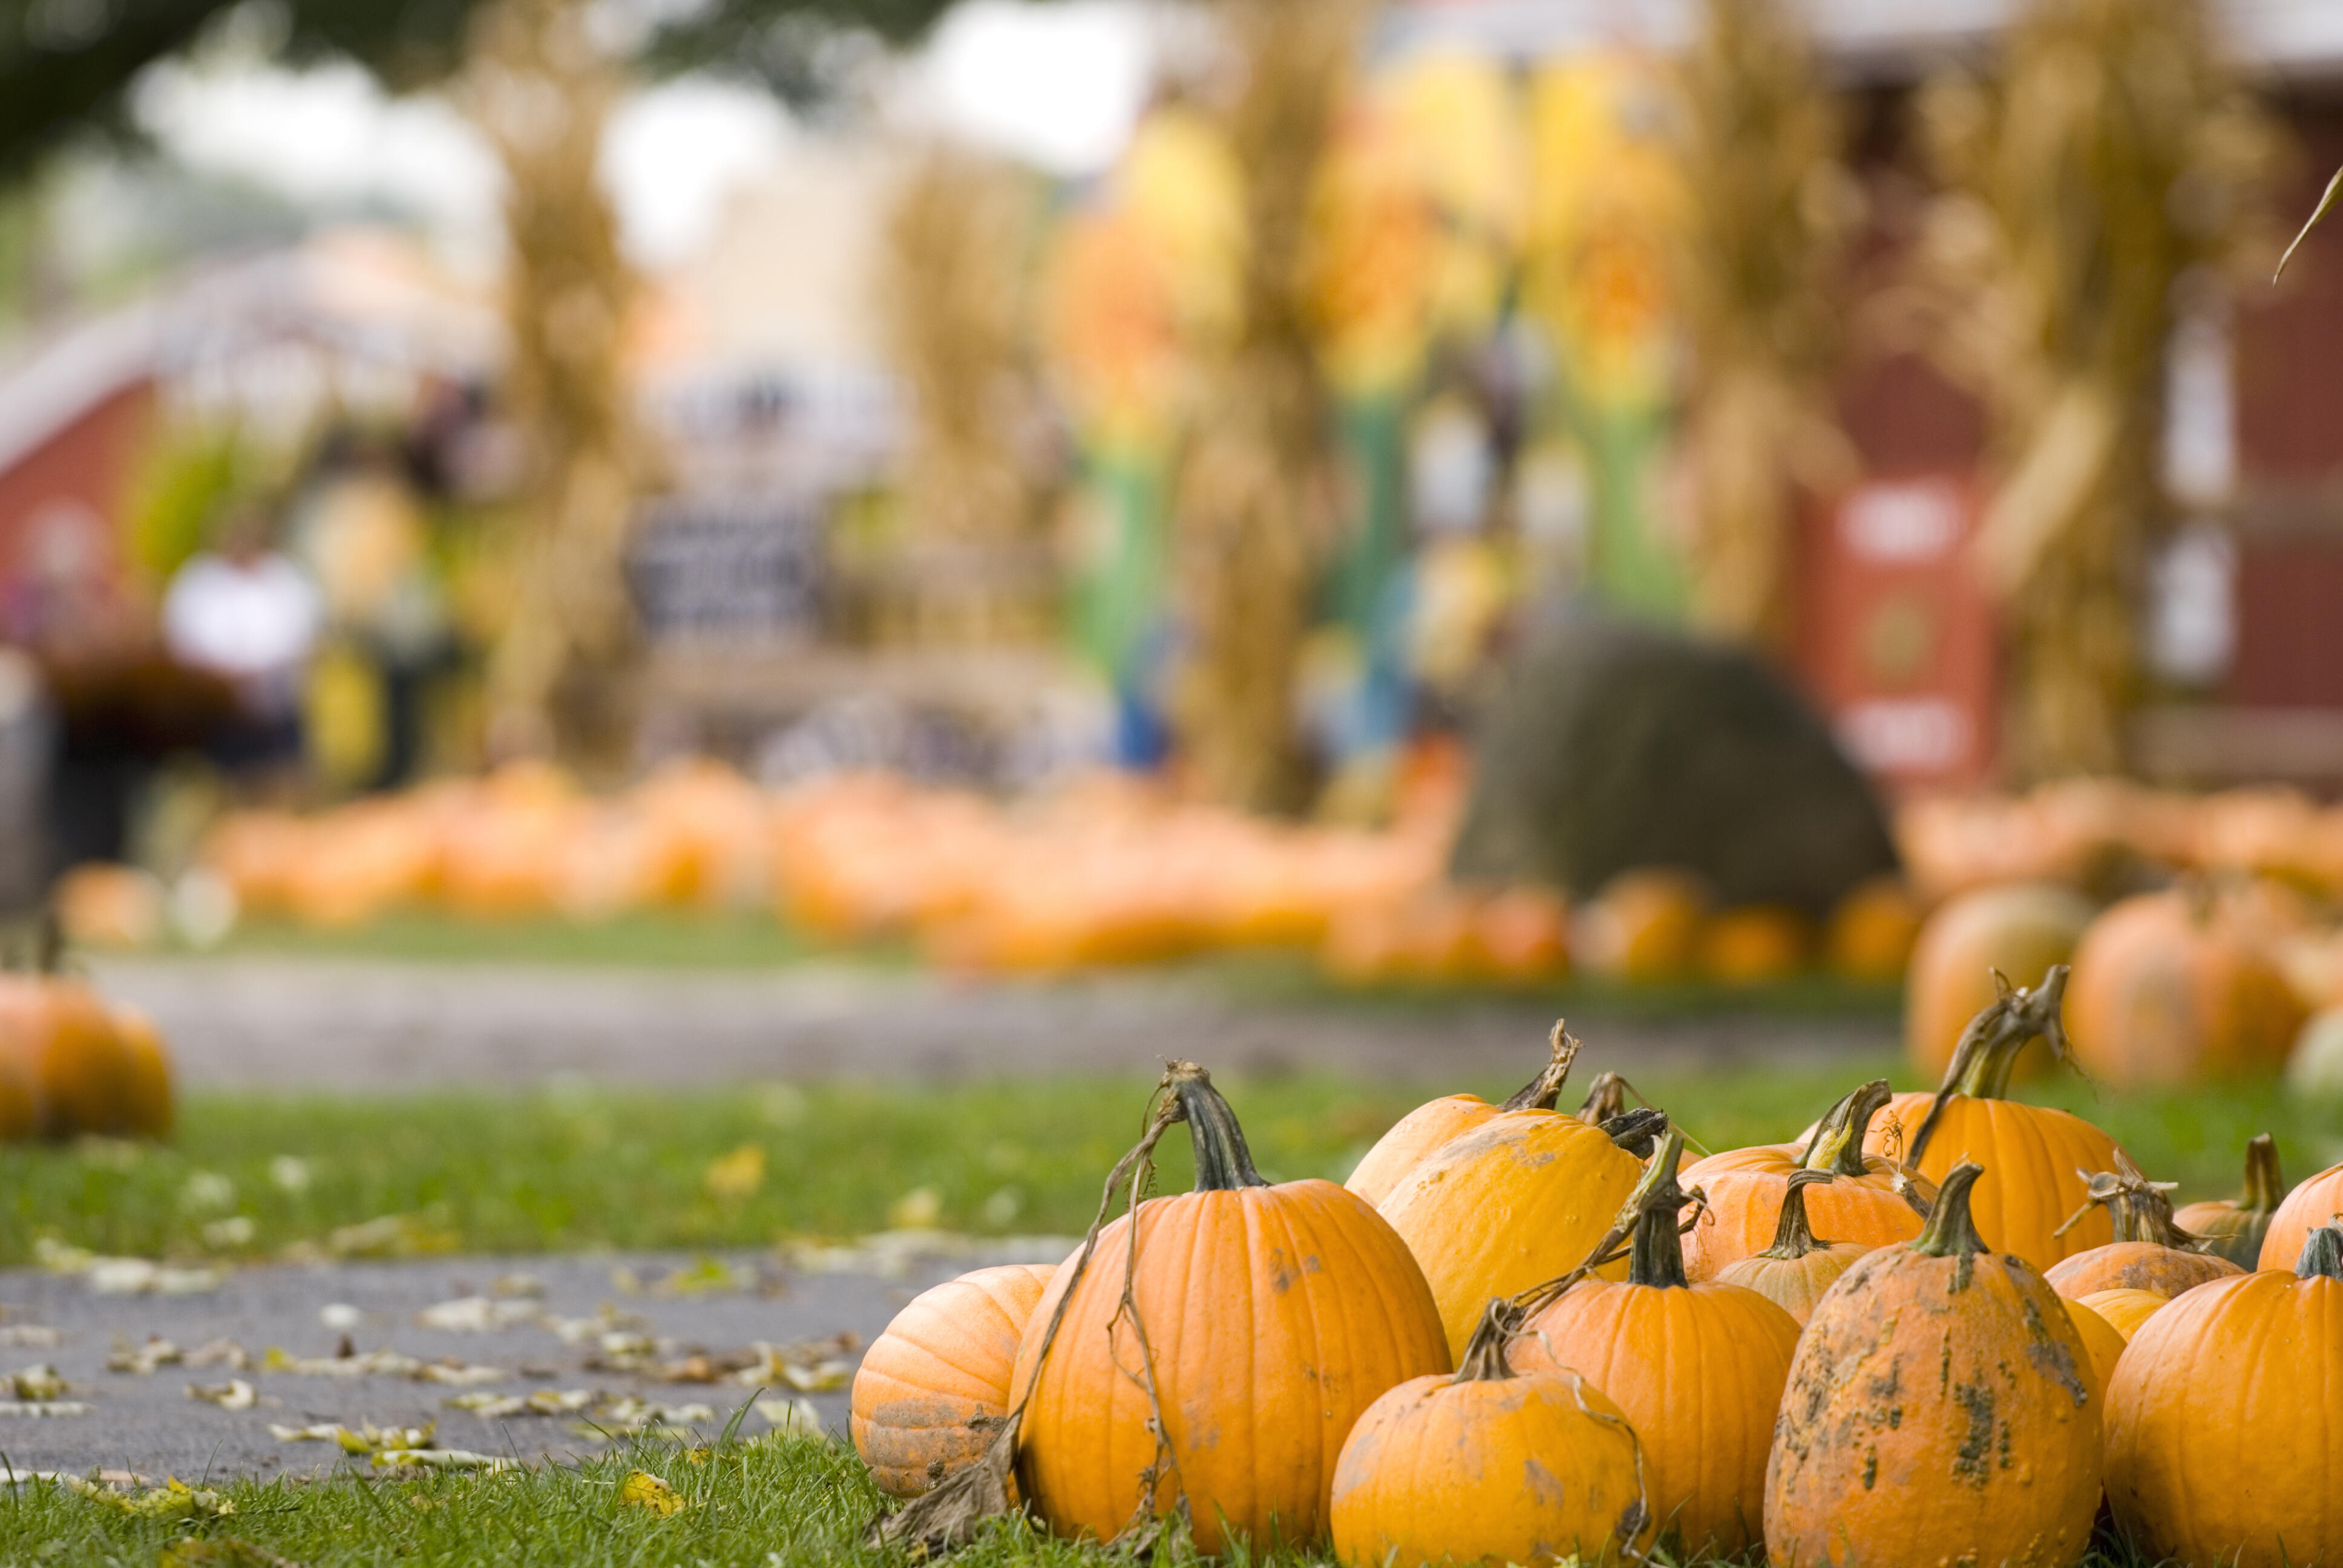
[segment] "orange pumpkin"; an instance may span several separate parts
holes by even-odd
[[[1473,951],[1476,970],[1483,976],[1501,984],[1533,985],[1558,980],[1568,972],[1567,910],[1560,898],[1540,889],[1518,888],[1498,892],[1481,904],[1473,916]]]
[[[1917,1241],[1875,1250],[1854,1264],[1818,1306],[1797,1345],[1766,1479],[1765,1542],[1770,1562],[1806,1565],[1907,1563],[1920,1543],[1929,1561],[2067,1568],[2080,1558],[2092,1532],[2101,1485],[2100,1405],[2084,1340],[2047,1282],[2020,1257],[1991,1254],[1969,1209],[1981,1168],[1966,1161],[1946,1173],[1930,1220]]]
[[[2175,1298],[2204,1283],[2241,1271],[2237,1264],[2197,1249],[2197,1240],[2176,1227],[2166,1184],[2149,1182],[2127,1156],[2118,1150],[2115,1171],[2094,1173],[2089,1181],[2089,1202],[2104,1207],[2111,1218],[2114,1239],[2106,1245],[2064,1259],[2046,1272],[2060,1296],[2076,1300],[2100,1291],[2125,1288],[2147,1290]]]
[[[2103,1397],[2127,1342],[2125,1336],[2093,1309],[2080,1301],[2066,1299],[2064,1305],[2084,1345],[2092,1374],[2092,1387]]]
[[[1332,1486],[1331,1520],[1335,1559],[1353,1568],[1415,1568],[1424,1563],[1549,1564],[1563,1560],[1607,1561],[1616,1548],[1634,1549],[1649,1541],[1650,1519],[1644,1513],[1637,1438],[1624,1414],[1598,1389],[1572,1369],[1516,1372],[1507,1362],[1509,1316],[1503,1303],[1491,1302],[1454,1377],[1425,1376],[1400,1384],[1366,1409],[1343,1446]],[[1622,1523],[1629,1523],[1630,1540],[1618,1539]]]
[[[1606,978],[1634,984],[1683,979],[1696,968],[1710,906],[1706,887],[1691,873],[1662,868],[1624,871],[1606,884],[1577,920],[1578,955],[1589,970]]]
[[[2068,961],[2095,912],[2092,904],[2071,888],[2052,884],[2018,884],[1981,889],[1952,898],[1932,913],[1917,936],[1907,974],[1905,1014],[1906,1059],[1924,1081],[1941,1078],[1969,1020],[1997,1000],[1993,975],[2034,976]],[[2047,1065],[2043,1052],[2023,1051],[2015,1068],[2022,1074]]]
[[[1885,877],[1867,880],[1847,894],[1834,910],[1824,938],[1825,960],[1832,973],[1855,983],[1884,984],[1901,980],[1906,972],[1923,915],[1917,900],[1900,879]]]
[[[2182,1230],[2204,1240],[2209,1251],[2248,1270],[2258,1268],[2263,1240],[2287,1191],[2272,1135],[2264,1133],[2250,1139],[2246,1151],[2244,1192],[2236,1200],[2207,1200],[2184,1206],[2174,1215],[2174,1222]]]
[[[1785,1309],[1801,1326],[1809,1319],[1816,1303],[1843,1272],[1873,1247],[1859,1242],[1817,1240],[1811,1227],[1806,1208],[1807,1186],[1832,1180],[1826,1171],[1801,1169],[1791,1173],[1779,1206],[1780,1217],[1773,1244],[1765,1250],[1726,1265],[1715,1275],[1719,1282],[1753,1290]]]
[[[1729,987],[1775,983],[1798,974],[1805,968],[1813,937],[1806,920],[1795,910],[1777,906],[1751,906],[1725,910],[1709,921],[1701,940],[1701,970],[1710,979]]]
[[[1625,1416],[1642,1444],[1650,1506],[1661,1535],[1679,1543],[1681,1558],[1736,1555],[1760,1536],[1767,1449],[1800,1330],[1790,1313],[1755,1291],[1718,1282],[1691,1282],[1685,1274],[1677,1230],[1679,1211],[1690,1199],[1677,1181],[1684,1136],[1672,1129],[1628,1202],[1634,1215],[1632,1262],[1625,1282],[1583,1278],[1534,1313],[1510,1352],[1520,1371],[1575,1370],[1606,1392]]]
[[[1060,1267],[1030,1321],[1051,1329],[1026,1335],[1011,1382],[1011,1410],[1022,1408],[1017,1476],[1036,1513],[1058,1534],[1110,1539],[1148,1511],[1161,1514],[1184,1497],[1200,1549],[1218,1554],[1241,1540],[1309,1544],[1322,1537],[1334,1462],[1359,1414],[1393,1386],[1451,1366],[1432,1295],[1403,1241],[1368,1204],[1333,1183],[1312,1179],[1270,1186],[1254,1171],[1236,1119],[1202,1069],[1182,1061],[1167,1072],[1166,1088],[1192,1131],[1197,1176],[1193,1192],[1149,1200],[1099,1231],[1094,1249]]]
[[[2080,1303],[2090,1308],[2128,1342],[2147,1320],[2170,1302],[2170,1298],[2155,1292],[2126,1288],[2118,1288],[2092,1293],[2079,1299]]]
[[[2260,1270],[2287,1269],[2298,1259],[2314,1230],[2335,1222],[2343,1213],[2343,1164],[2338,1164],[2311,1177],[2289,1192],[2273,1215],[2265,1234],[2258,1266]]]
[[[2177,891],[2134,897],[2112,907],[2095,922],[2075,954],[2070,1034],[2077,1059],[2093,1076],[2117,1087],[2175,1085],[2276,1073],[2283,1068],[2307,1013],[2268,950],[2215,912],[2210,900]]]
[[[1529,1109],[1499,1113],[1433,1151],[1389,1192],[1378,1209],[1414,1255],[1433,1292],[1452,1354],[1460,1354],[1487,1302],[1554,1279],[1577,1265],[1606,1230],[1644,1174],[1642,1161],[1603,1131],[1559,1111]]]
[[[1823,1235],[1865,1249],[1910,1239],[1920,1231],[1920,1214],[1896,1189],[1896,1171],[1885,1158],[1862,1152],[1870,1121],[1892,1097],[1885,1079],[1860,1086],[1835,1105],[1804,1144],[1768,1145],[1723,1151],[1697,1161],[1684,1172],[1685,1182],[1704,1192],[1708,1207],[1684,1243],[1687,1271],[1695,1280],[1715,1278],[1722,1270],[1775,1243],[1785,1193],[1795,1172],[1808,1170],[1827,1178],[1827,1184],[1812,1187],[1802,1200],[1814,1225]]]
[[[2112,1169],[2117,1150],[2109,1134],[2069,1112],[2006,1100],[2010,1072],[2020,1051],[2040,1036],[2062,1057],[2066,1045],[2058,1010],[2067,971],[2055,966],[2038,988],[2009,990],[1971,1022],[1936,1094],[1898,1093],[1865,1139],[1866,1151],[1886,1152],[1888,1128],[1899,1128],[1907,1146],[1903,1159],[1926,1178],[1938,1182],[1956,1163],[1973,1160],[1986,1168],[1972,1196],[1976,1221],[1990,1245],[2021,1257],[2038,1269],[2113,1240],[2112,1224],[2105,1213],[2094,1210],[2068,1229],[2063,1223],[2089,1200],[2085,1171]]]
[[[1558,1021],[1550,1034],[1550,1060],[1534,1078],[1498,1106],[1470,1093],[1447,1096],[1423,1103],[1394,1123],[1362,1159],[1344,1186],[1371,1204],[1379,1204],[1395,1184],[1434,1150],[1503,1112],[1534,1109],[1553,1110],[1580,1045]]]
[[[2147,1561],[2176,1561],[2247,1568],[2343,1562],[2343,1425],[2336,1418],[2343,1389],[2343,1226],[2314,1230],[2291,1270],[2270,1268],[2197,1289],[2150,1318],[2135,1334],[2109,1389],[2107,1402],[2107,1493],[2112,1513]]]
[[[117,1134],[127,1131],[128,1112],[123,1090],[133,1067],[104,1002],[85,984],[52,974],[0,974],[0,1040],[13,1039],[22,1071],[32,1084],[36,1133],[59,1139],[85,1132]]]
[[[175,1122],[174,1096],[170,1054],[153,1020],[137,1009],[116,1004],[108,1010],[128,1068],[120,1090],[122,1131],[131,1136],[158,1139],[168,1137]]]
[[[1052,1266],[1008,1265],[978,1270],[930,1289],[907,1305],[867,1351],[852,1385],[850,1422],[852,1442],[881,1491],[898,1498],[919,1495],[979,1458],[1008,1415],[1010,1382],[1027,1323],[1053,1272]]]
[[[34,1137],[38,1129],[39,1109],[35,1094],[35,1081],[24,1043],[21,1025],[6,1015],[0,1015],[0,1142]]]

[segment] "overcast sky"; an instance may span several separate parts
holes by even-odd
[[[166,150],[193,168],[251,181],[307,204],[387,201],[418,211],[453,240],[492,244],[497,176],[488,153],[448,106],[433,98],[391,99],[357,68],[333,66],[297,73],[266,65],[216,63],[169,66],[151,74],[137,99],[138,116]],[[1145,0],[964,0],[905,68],[892,98],[900,116],[1003,151],[1060,174],[1081,176],[1105,167],[1121,146],[1149,86],[1161,26]],[[640,263],[657,267],[690,253],[708,235],[729,190],[771,160],[795,131],[785,111],[761,91],[713,80],[688,77],[645,89],[625,104],[614,125],[604,164],[629,249]]]

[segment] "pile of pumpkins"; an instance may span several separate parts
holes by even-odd
[[[168,1135],[175,1119],[170,1052],[152,1020],[136,1009],[109,1002],[86,982],[57,971],[53,958],[27,968],[0,970],[0,1141],[68,1138],[83,1134],[158,1139]]]
[[[1013,1509],[1060,1536],[1141,1544],[1176,1518],[1205,1553],[1300,1546],[1361,1568],[1451,1562],[1535,1563],[1764,1550],[1776,1564],[1953,1562],[2066,1565],[2082,1560],[2104,1503],[2147,1560],[2226,1566],[2343,1562],[2343,1442],[2331,1404],[2343,1366],[2343,1166],[2284,1194],[2268,1141],[2255,1142],[2245,1198],[2177,1211],[2104,1131],[2074,1115],[2005,1097],[2015,1060],[2037,1035],[2058,1044],[2062,970],[1999,997],[1971,1023],[1936,1093],[1892,1094],[1884,1080],[1855,1088],[1795,1141],[1683,1159],[1684,1134],[1650,1107],[1628,1110],[1609,1074],[1576,1112],[1559,1105],[1574,1044],[1559,1029],[1547,1069],[1501,1105],[1462,1094],[1425,1103],[1389,1130],[1342,1185],[1262,1179],[1233,1113],[1200,1067],[1174,1062],[1160,1085],[1148,1140],[1109,1176],[1109,1191],[1143,1191],[1144,1155],[1166,1124],[1185,1121],[1196,1150],[1197,1188],[1107,1220],[1061,1265],[982,1269],[918,1297],[870,1349],[852,1389],[851,1439],[894,1508],[873,1535],[942,1553]]]

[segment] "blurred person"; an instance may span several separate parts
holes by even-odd
[[[210,749],[222,769],[266,791],[282,791],[296,779],[303,756],[302,709],[306,675],[317,644],[323,613],[317,590],[301,566],[272,547],[270,520],[256,506],[239,505],[225,516],[214,548],[191,558],[172,578],[163,605],[163,630],[170,652],[186,665],[220,677],[235,692],[235,710],[214,732]]]

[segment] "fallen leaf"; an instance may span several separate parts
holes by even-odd
[[[143,1344],[133,1346],[126,1339],[117,1336],[107,1357],[106,1367],[109,1372],[139,1375],[150,1375],[161,1366],[179,1364],[183,1359],[183,1352],[174,1342],[151,1333]]]
[[[823,1429],[821,1412],[809,1402],[802,1399],[779,1400],[759,1397],[754,1406],[755,1412],[767,1422],[776,1434],[819,1436]]]
[[[478,1471],[494,1473],[515,1468],[512,1462],[495,1456],[464,1450],[440,1450],[418,1448],[390,1450],[375,1453],[370,1462],[378,1468],[412,1467],[455,1471]]]
[[[254,1384],[236,1378],[222,1385],[187,1384],[186,1390],[188,1399],[211,1402],[227,1411],[240,1411],[252,1408],[259,1402]]]
[[[37,1363],[11,1374],[0,1374],[0,1396],[25,1402],[55,1402],[67,1392],[68,1385],[51,1365]]]
[[[322,1307],[319,1312],[319,1319],[322,1326],[338,1332],[347,1332],[362,1325],[364,1319],[363,1311],[347,1303],[335,1302]]]
[[[182,1364],[191,1368],[196,1368],[221,1365],[236,1372],[247,1371],[251,1361],[249,1353],[243,1345],[232,1340],[219,1337],[183,1354]]]
[[[764,1183],[768,1157],[761,1144],[745,1143],[709,1162],[703,1176],[703,1184],[711,1196],[723,1202],[740,1202],[754,1195]]]
[[[47,1418],[80,1415],[89,1413],[91,1406],[83,1402],[62,1401],[32,1402],[9,1400],[0,1400],[0,1417]]]
[[[619,1501],[622,1505],[642,1508],[660,1516],[672,1515],[687,1506],[687,1501],[662,1479],[646,1471],[636,1470],[626,1477],[620,1487]]]
[[[474,1295],[434,1304],[420,1311],[416,1319],[418,1327],[443,1332],[494,1332],[536,1323],[543,1314],[535,1302],[528,1300],[497,1300],[487,1296]]]
[[[155,1519],[183,1519],[227,1517],[236,1513],[234,1503],[220,1493],[190,1488],[175,1478],[167,1478],[163,1485],[131,1495],[76,1476],[65,1476],[59,1483],[68,1490],[126,1515]]]

